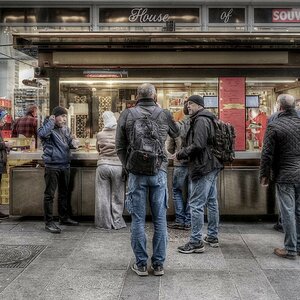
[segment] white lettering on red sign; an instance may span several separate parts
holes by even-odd
[[[272,12],[272,22],[275,23],[299,23],[300,21],[300,9],[273,9]]]
[[[131,10],[131,14],[129,17],[129,21],[131,22],[150,23],[166,22],[169,18],[169,14],[149,14],[147,13],[148,9],[146,8],[135,8]]]

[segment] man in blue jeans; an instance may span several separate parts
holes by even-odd
[[[173,193],[173,200],[175,212],[175,223],[168,223],[168,228],[172,229],[185,230],[189,230],[191,227],[191,218],[189,200],[188,198],[190,193],[189,189],[190,187],[189,183],[188,160],[183,160],[179,161],[174,158],[173,163],[174,168],[173,175],[172,189]],[[173,154],[181,149],[185,144],[187,134],[190,124],[189,115],[188,117],[187,101],[184,102],[183,112],[185,116],[183,120],[176,122],[180,130],[180,136],[175,139],[169,137],[167,140],[166,146],[169,153]]]
[[[263,186],[268,186],[271,180],[275,182],[276,196],[279,204],[284,232],[284,248],[274,248],[274,254],[280,257],[288,259],[296,259],[297,254],[300,255],[300,158],[300,119],[295,108],[295,102],[294,97],[288,94],[282,94],[278,96],[278,100],[280,107],[280,112],[277,118],[268,125],[265,135],[261,158],[260,171],[260,181]]]
[[[178,247],[178,251],[185,254],[196,253],[201,253],[205,251],[204,242],[213,247],[219,247],[218,238],[219,213],[217,197],[217,177],[222,165],[216,157],[212,153],[212,138],[214,135],[214,129],[212,119],[216,117],[204,108],[204,101],[202,97],[198,95],[193,95],[188,98],[188,103],[187,107],[190,115],[190,128],[187,135],[187,145],[174,155],[178,160],[189,159],[190,188],[191,192],[189,197],[191,213],[191,235],[188,243],[182,246]],[[207,236],[203,239],[204,211],[205,206],[207,206],[208,216],[208,221]]]
[[[145,223],[147,199],[149,198],[150,205],[154,227],[154,234],[152,243],[153,247],[153,254],[151,258],[151,267],[155,276],[160,276],[164,274],[164,270],[163,265],[166,257],[167,239],[167,223],[166,219],[167,201],[167,169],[168,161],[166,151],[162,145],[162,161],[156,174],[152,175],[143,174],[143,169],[139,172],[134,172],[134,164],[130,161],[129,157],[134,149],[132,148],[134,132],[134,125],[137,119],[148,118],[156,114],[155,122],[157,123],[159,130],[153,133],[158,135],[161,144],[164,145],[168,134],[175,139],[179,134],[179,130],[169,111],[159,108],[156,102],[156,91],[154,85],[145,83],[138,87],[137,94],[137,100],[134,113],[131,108],[124,111],[119,118],[116,135],[116,150],[125,171],[128,171],[128,190],[125,202],[126,208],[131,215],[132,222],[131,227],[131,245],[137,261],[131,267],[132,271],[141,276],[148,276],[147,262],[148,258],[147,249],[147,238],[145,232]],[[134,117],[136,112],[140,114],[139,118]],[[142,161],[137,161],[136,164],[144,165]]]

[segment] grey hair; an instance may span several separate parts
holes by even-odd
[[[293,108],[295,108],[295,99],[292,95],[288,94],[282,94],[278,96],[277,101],[282,111],[283,110],[289,110]]]
[[[145,98],[150,98],[154,99],[156,95],[156,91],[155,86],[149,83],[144,83],[138,87],[137,90],[137,97],[138,99]]]

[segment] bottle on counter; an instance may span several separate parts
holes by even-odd
[[[35,152],[36,148],[36,145],[34,136],[32,136],[30,142],[30,152]]]

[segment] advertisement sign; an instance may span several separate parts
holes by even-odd
[[[235,150],[240,151],[246,150],[246,138],[245,134],[246,130],[245,102],[245,77],[219,77],[219,118],[225,122],[229,122],[235,127],[236,135]]]
[[[158,8],[138,7],[133,8],[99,8],[99,23],[147,23],[165,23],[171,21],[178,23],[199,23],[199,8]]]
[[[300,23],[300,8],[254,8],[254,23]]]
[[[217,24],[219,23],[232,24],[241,23],[241,24],[245,23],[245,8],[209,8],[209,23],[213,23]]]

